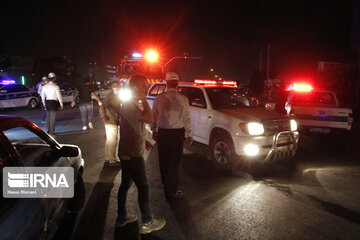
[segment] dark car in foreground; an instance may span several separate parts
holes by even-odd
[[[24,118],[0,115],[0,148],[1,186],[3,189],[3,167],[72,167],[74,170],[74,198],[4,198],[2,192],[0,200],[0,239],[50,239],[56,231],[61,221],[67,212],[76,212],[80,210],[84,202],[85,197],[84,184],[82,179],[82,175],[84,168],[84,161],[82,157],[80,149],[74,145],[60,144],[36,125]]]

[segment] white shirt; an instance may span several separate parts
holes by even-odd
[[[154,128],[173,129],[185,128],[186,133],[188,137],[192,137],[191,119],[189,112],[189,103],[187,97],[179,93],[178,93],[176,89],[168,89],[166,92],[156,97],[154,102],[152,111],[154,116]]]
[[[63,103],[61,94],[59,86],[54,83],[50,81],[50,82],[42,87],[41,94],[41,98],[43,103],[45,104],[45,100],[57,100],[60,104],[60,106],[63,106]]]
[[[40,96],[41,96],[41,94],[43,86],[47,84],[46,82],[44,83],[45,82],[41,82],[37,84],[37,87],[38,91],[37,91]]]

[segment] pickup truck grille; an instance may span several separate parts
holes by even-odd
[[[291,129],[290,122],[291,121],[287,119],[285,120],[275,120],[271,121],[263,122],[264,130],[265,130],[265,134],[269,136],[269,135],[273,135],[279,132],[292,130]]]

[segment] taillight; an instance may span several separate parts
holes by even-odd
[[[353,114],[351,113],[349,113],[348,118],[348,126],[352,126],[353,118]]]

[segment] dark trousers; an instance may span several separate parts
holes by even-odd
[[[89,122],[92,122],[93,120],[93,104],[91,103],[80,103],[79,106],[80,111],[82,120],[83,126],[87,126]]]
[[[41,120],[42,122],[46,121],[46,109],[43,104],[42,102],[41,105]]]
[[[130,187],[133,180],[138,190],[138,202],[142,215],[142,221],[143,223],[151,221],[152,218],[149,200],[149,186],[148,181],[146,176],[145,163],[143,158],[137,158],[133,157],[129,160],[121,160],[122,172],[122,181],[118,191],[118,220],[125,220],[127,215],[126,206],[127,194]]]
[[[55,100],[46,100],[45,102],[47,114],[46,119],[46,124],[47,132],[50,134],[54,134],[55,130],[55,126],[57,113],[59,106],[59,102]]]
[[[183,151],[185,136],[185,131],[182,127],[182,129],[159,129],[157,139],[159,159],[159,163],[162,182],[164,186],[165,194],[169,196],[175,194],[178,189],[180,179],[179,174],[180,163]]]

